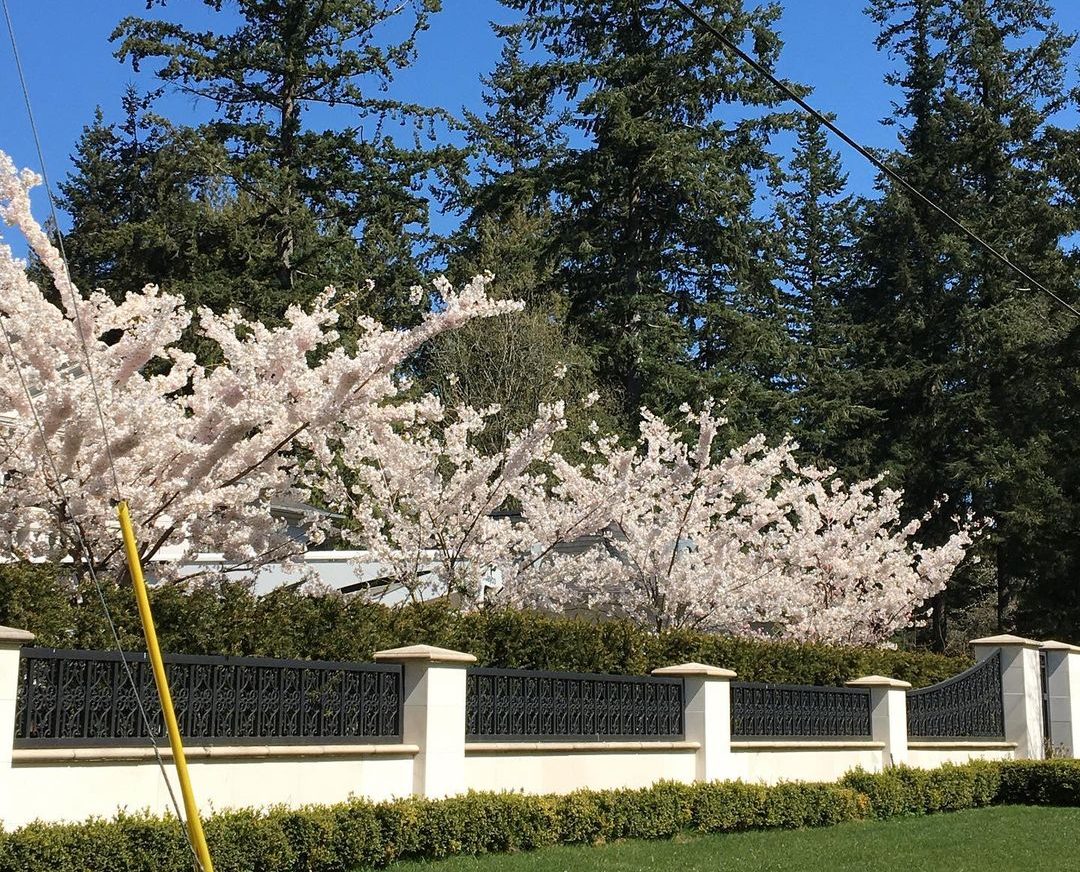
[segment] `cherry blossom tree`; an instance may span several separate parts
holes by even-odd
[[[901,494],[875,479],[845,485],[831,470],[799,465],[791,441],[771,446],[760,436],[723,455],[714,445],[723,421],[709,409],[687,414],[684,430],[695,434],[691,442],[654,415],[643,413],[640,444],[624,445],[610,435],[581,446],[596,460],[575,466],[552,447],[552,436],[565,426],[561,407],[546,407],[533,425],[511,439],[503,451],[484,455],[474,444],[492,410],[446,409],[428,397],[406,427],[390,425],[356,435],[340,453],[352,485],[337,484],[336,505],[350,520],[345,534],[391,568],[388,576],[423,596],[453,594],[473,604],[493,577],[500,582],[495,601],[555,610],[588,608],[601,615],[629,617],[651,628],[694,627],[737,634],[865,644],[881,643],[916,619],[919,607],[945,584],[972,539],[968,523],[957,521],[957,532],[940,548],[917,545],[918,521],[903,523]],[[599,544],[588,549],[559,547],[599,533]],[[498,509],[516,508],[514,523]]]
[[[552,461],[546,489],[523,488],[523,517],[543,549],[583,525],[604,533],[602,546],[581,553],[551,554],[542,561],[525,560],[521,572],[506,572],[505,598],[510,602],[550,608],[585,607],[602,614],[627,616],[652,628],[693,627],[736,634],[861,644],[879,644],[916,620],[920,606],[941,589],[964,556],[973,534],[969,521],[957,519],[956,532],[941,547],[924,547],[915,540],[921,521],[902,522],[902,493],[881,486],[881,478],[846,484],[831,470],[799,465],[792,441],[769,447],[762,435],[722,455],[714,445],[723,421],[708,408],[685,416],[692,441],[648,412],[643,413],[639,445],[626,447],[607,437],[585,446],[597,459],[584,466]]]
[[[485,290],[489,278],[478,278],[457,292],[443,280],[434,288],[437,306],[410,330],[391,330],[372,320],[361,322],[356,350],[348,351],[336,331],[338,299],[330,288],[306,311],[294,305],[279,328],[244,320],[236,313],[189,312],[182,298],[149,286],[116,304],[102,292],[83,293],[70,282],[61,256],[31,213],[29,192],[40,180],[0,152],[0,220],[20,231],[54,282],[61,305],[49,300],[5,244],[0,245],[0,482],[0,560],[70,558],[75,568],[120,566],[122,555],[113,502],[120,495],[130,502],[142,558],[149,559],[166,545],[179,546],[179,560],[197,552],[220,551],[228,562],[253,568],[265,561],[291,558],[297,548],[269,512],[269,498],[294,491],[300,455],[331,462],[331,445],[342,430],[389,427],[398,415],[410,415],[409,405],[392,402],[401,395],[400,365],[429,338],[476,318],[517,310],[519,303],[490,301]],[[218,348],[221,363],[203,367],[179,343],[193,319],[200,333]]]

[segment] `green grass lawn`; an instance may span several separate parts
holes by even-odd
[[[1042,872],[1077,872],[1080,868],[1080,809],[1011,806],[883,822],[853,823],[824,829],[795,831],[768,831],[712,836],[688,836],[665,842],[630,841],[595,847],[558,847],[525,854],[456,858],[436,862],[397,864],[393,872],[621,872],[652,870],[663,872],[839,872],[877,870],[904,872],[1005,872],[1035,870]]]

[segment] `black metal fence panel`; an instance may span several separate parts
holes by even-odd
[[[400,666],[254,658],[165,655],[166,669],[182,737],[201,744],[302,744],[401,742],[402,683]],[[164,725],[150,663],[144,654],[126,654],[126,663],[117,652],[73,651],[24,647],[21,656],[16,715],[16,747],[83,746],[135,746],[148,744],[148,733],[139,706],[145,708],[154,736],[164,736]]]
[[[666,677],[636,677],[515,670],[473,668],[468,670],[466,680],[466,732],[468,741],[600,741],[633,740],[645,741],[680,740],[684,737],[684,704],[682,679]]]
[[[908,736],[922,738],[1003,738],[1005,733],[1001,673],[1001,655],[1000,650],[982,662],[958,675],[932,686],[907,692]]]
[[[731,732],[734,739],[869,739],[871,735],[870,694],[869,689],[807,686],[742,682],[732,682],[731,687]]]

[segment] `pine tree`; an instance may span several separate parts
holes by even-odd
[[[191,305],[220,309],[235,305],[248,317],[273,318],[290,301],[274,281],[273,247],[258,233],[255,220],[260,208],[242,193],[232,194],[227,180],[205,168],[226,159],[223,151],[191,129],[174,127],[152,111],[153,95],[142,95],[130,86],[122,99],[123,119],[119,124],[107,124],[100,108],[93,123],[84,128],[73,158],[75,172],[60,185],[60,205],[73,217],[65,247],[76,282],[87,288],[100,288],[121,296],[150,282],[184,294]]]
[[[262,245],[272,246],[271,265],[277,287],[291,300],[303,300],[329,283],[358,287],[373,279],[381,296],[365,301],[366,308],[391,321],[403,311],[399,306],[420,276],[417,256],[430,242],[428,203],[421,190],[430,171],[454,159],[455,151],[424,145],[446,117],[441,112],[395,100],[387,94],[396,73],[416,60],[416,37],[440,6],[439,0],[358,3],[347,0],[203,0],[217,14],[225,8],[240,22],[235,28],[195,33],[179,22],[127,17],[114,30],[118,56],[138,70],[149,61],[163,85],[207,101],[215,109],[212,121],[199,129],[200,137],[223,150],[220,162],[208,156],[205,170],[227,180],[231,195],[253,211],[248,224]],[[305,121],[305,114],[316,105],[328,126],[316,130]]]
[[[725,399],[736,430],[787,429],[791,402],[779,380],[790,352],[781,292],[776,288],[770,223],[755,212],[758,178],[775,166],[769,147],[769,132],[791,120],[774,112],[775,93],[718,49],[714,40],[669,5],[629,0],[502,0],[507,7],[527,14],[519,24],[497,27],[507,47],[491,88],[491,111],[472,125],[480,138],[499,142],[486,177],[468,194],[469,224],[476,237],[505,215],[506,202],[537,223],[534,248],[554,268],[536,276],[539,296],[566,296],[569,320],[589,345],[603,379],[620,400],[625,420],[634,421],[642,404],[664,412],[711,395]],[[771,65],[781,48],[774,29],[777,7],[745,12],[739,0],[705,3],[701,9],[736,39],[751,38],[758,57]]]
[[[1039,542],[1059,528],[1056,516],[1063,499],[1055,443],[1060,429],[1069,427],[1058,406],[1060,380],[1075,380],[1076,357],[1061,371],[1054,367],[1073,321],[929,209],[883,180],[884,198],[871,209],[863,249],[872,277],[857,304],[866,403],[875,405],[882,418],[871,431],[878,461],[889,466],[915,512],[929,510],[942,491],[994,524],[982,541],[985,568],[974,567],[954,583],[934,608],[933,643],[946,644],[948,615],[990,594],[995,624],[1010,627],[1017,597],[1024,590],[1044,584],[1055,569],[1038,563]],[[1067,55],[1075,40],[1055,28],[1049,3],[1033,0],[873,0],[870,12],[882,29],[878,44],[901,59],[902,68],[889,80],[904,92],[893,121],[899,125],[903,149],[891,162],[911,182],[1047,284],[1075,297],[1076,273],[1063,251],[1063,241],[1078,228],[1075,211],[1059,204],[1054,157],[1063,133],[1055,128],[1056,113],[1078,96],[1063,80]]]

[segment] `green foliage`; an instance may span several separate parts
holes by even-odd
[[[502,59],[487,83],[487,114],[469,118],[471,143],[482,156],[479,178],[457,198],[468,217],[458,249],[466,259],[482,258],[500,240],[534,278],[533,296],[566,303],[570,323],[579,330],[629,428],[644,404],[661,413],[716,395],[730,400],[726,411],[737,434],[787,428],[790,416],[789,394],[774,380],[784,371],[789,352],[783,301],[774,285],[775,245],[769,221],[755,213],[756,175],[774,167],[769,137],[792,120],[774,111],[776,96],[767,84],[718,49],[712,39],[673,6],[625,0],[501,0],[506,7],[524,15],[519,24],[495,26],[504,43]],[[774,64],[782,44],[774,30],[780,7],[770,4],[748,10],[740,0],[712,0],[697,7],[737,41],[748,40],[763,64]],[[524,248],[502,233],[500,226],[533,227],[533,245]]]
[[[245,583],[229,582],[187,591],[167,584],[150,591],[162,648],[173,653],[368,661],[376,650],[421,643],[470,652],[485,666],[642,675],[657,667],[694,661],[732,668],[744,680],[833,685],[864,675],[883,674],[923,687],[963,671],[969,660],[921,652],[752,640],[681,630],[652,633],[627,621],[588,621],[506,609],[493,609],[464,613],[442,604],[418,604],[393,608],[335,596],[313,597],[285,587],[258,598]],[[14,566],[0,568],[0,579],[14,579],[0,589],[0,623],[34,631],[40,646],[101,649],[115,647],[95,592],[88,583],[60,585],[51,570]],[[106,582],[105,591],[124,646],[139,650],[143,643],[133,596]]]
[[[879,773],[853,772],[844,777],[842,783],[867,797],[872,816],[883,819],[906,815],[921,815],[984,806],[997,800],[1002,783],[1002,765],[995,762],[977,761],[961,765],[946,764],[936,769],[922,769],[903,767],[891,768]]]
[[[866,287],[851,299],[861,382],[854,401],[874,411],[854,444],[836,442],[837,456],[871,471],[889,468],[891,484],[902,487],[912,516],[931,510],[944,492],[993,523],[977,549],[984,560],[959,574],[936,603],[933,636],[937,646],[950,642],[947,618],[988,605],[990,627],[1011,629],[1019,619],[1026,634],[1064,632],[1076,625],[1076,555],[1069,546],[1080,495],[1070,464],[1060,462],[1077,440],[1075,320],[956,230],[948,221],[892,183],[882,180],[883,197],[869,207],[858,245],[869,273]],[[1075,177],[1061,167],[1075,162],[1075,131],[1062,130],[1060,111],[1078,98],[1067,72],[1076,37],[1056,27],[1052,5],[1042,0],[873,0],[868,11],[881,30],[876,44],[898,62],[888,82],[902,90],[893,118],[903,148],[885,159],[912,184],[1066,299],[1076,302],[1075,258],[1067,253],[1080,222],[1075,203]],[[929,540],[945,535],[946,514],[922,530]],[[1032,610],[1016,614],[1020,597]]]
[[[629,838],[666,839],[684,831],[713,832],[782,827],[799,829],[865,818],[866,802],[852,790],[834,785],[790,784],[767,787],[732,784],[687,785],[663,782],[640,790],[579,791],[565,796],[473,793],[441,800],[406,799],[376,804],[361,800],[296,810],[232,811],[212,815],[204,825],[215,867],[223,872],[343,872],[384,867],[396,861],[526,851],[555,844],[594,844]],[[190,866],[177,822],[144,816],[122,816],[112,821],[94,820],[82,824],[32,825],[0,835],[0,872],[84,872],[107,869],[123,872],[180,872]],[[715,808],[733,798],[720,824]]]
[[[1044,761],[1011,761],[1002,765],[1000,797],[1002,802],[1038,805],[1080,806],[1080,760],[1061,759]]]
[[[852,772],[840,784],[786,783],[770,786],[727,781],[690,785],[665,781],[648,788],[575,792],[562,796],[501,793],[471,793],[442,800],[408,799],[377,803],[362,800],[296,809],[243,810],[218,813],[206,820],[206,832],[216,868],[224,872],[354,872],[408,860],[435,860],[453,856],[528,851],[555,844],[597,844],[624,839],[668,839],[683,832],[722,833],[764,829],[822,827],[852,821],[938,813],[1005,803],[1080,805],[1080,761],[973,762],[931,770],[897,768],[878,773]],[[0,835],[0,872],[85,872],[107,869],[117,872],[181,872],[191,867],[180,829],[175,820],[124,814],[113,820],[93,820],[78,824],[34,824]]]

